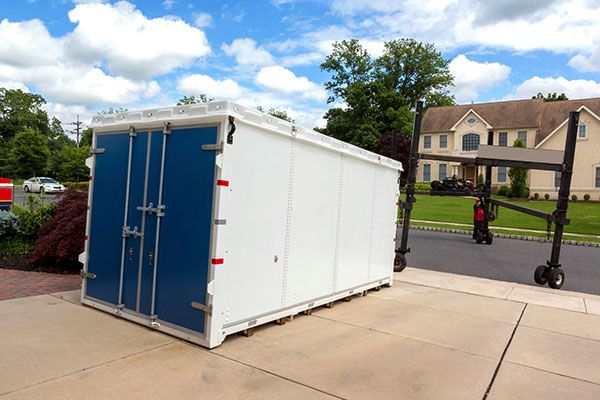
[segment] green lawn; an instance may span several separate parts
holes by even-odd
[[[473,220],[473,198],[446,196],[446,197],[423,195],[416,195],[417,202],[414,207],[411,218],[424,220],[463,223],[471,224]],[[576,202],[569,202],[568,216],[571,220],[571,224],[565,227],[565,232],[600,235],[600,203]],[[542,230],[546,230],[546,221],[541,219],[501,207],[496,220],[490,225],[497,226]],[[556,201],[543,201],[515,200],[514,202],[527,207],[548,212],[553,212],[556,206]],[[405,197],[403,193],[402,197],[403,201]]]

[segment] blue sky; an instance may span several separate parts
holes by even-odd
[[[600,0],[496,0],[492,2],[477,0],[262,0],[252,1],[166,0],[146,1],[14,0],[3,4],[0,13],[0,86],[23,89],[42,94],[48,101],[47,110],[64,122],[72,121],[77,113],[85,120],[107,107],[132,109],[170,106],[184,95],[205,93],[218,99],[230,99],[251,107],[284,109],[300,123],[310,127],[323,124],[321,117],[329,107],[323,85],[329,76],[318,68],[334,41],[357,37],[374,57],[381,53],[384,41],[406,37],[433,43],[449,61],[456,85],[450,89],[460,103],[528,98],[539,92],[565,92],[570,98],[599,97],[600,91]]]

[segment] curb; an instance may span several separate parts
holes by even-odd
[[[507,234],[494,232],[493,236],[497,238],[502,238],[537,242],[548,243],[552,242],[552,239],[542,238],[544,237],[528,236],[524,236],[512,234]],[[410,225],[411,229],[439,232],[468,235],[472,235],[472,231],[439,227],[434,227],[415,225]],[[589,247],[600,247],[600,243],[585,242],[574,240],[562,240],[562,244]]]

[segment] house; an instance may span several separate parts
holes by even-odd
[[[494,132],[494,145],[511,146],[518,137],[529,148],[542,149],[563,150],[565,145],[568,115],[569,111],[580,111],[580,117],[571,192],[581,198],[588,193],[593,200],[600,200],[600,98],[546,102],[542,99],[536,99],[519,100],[429,108],[423,116],[419,152],[446,155],[475,158],[479,144],[487,142],[487,134],[490,130]],[[455,175],[460,178],[476,180],[478,175],[484,172],[485,168],[474,163],[463,163],[420,160],[417,174],[417,181],[428,182]],[[531,195],[538,192],[541,197],[548,193],[552,198],[557,197],[560,174],[550,171],[529,170],[528,183]],[[492,172],[492,185],[496,187],[504,184],[509,185],[508,167],[493,167]]]

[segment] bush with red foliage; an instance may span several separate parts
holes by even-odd
[[[66,269],[78,270],[81,266],[78,262],[78,255],[83,252],[87,209],[87,187],[70,187],[63,195],[52,218],[41,226],[35,246],[30,258],[30,262],[37,265],[56,266]]]

